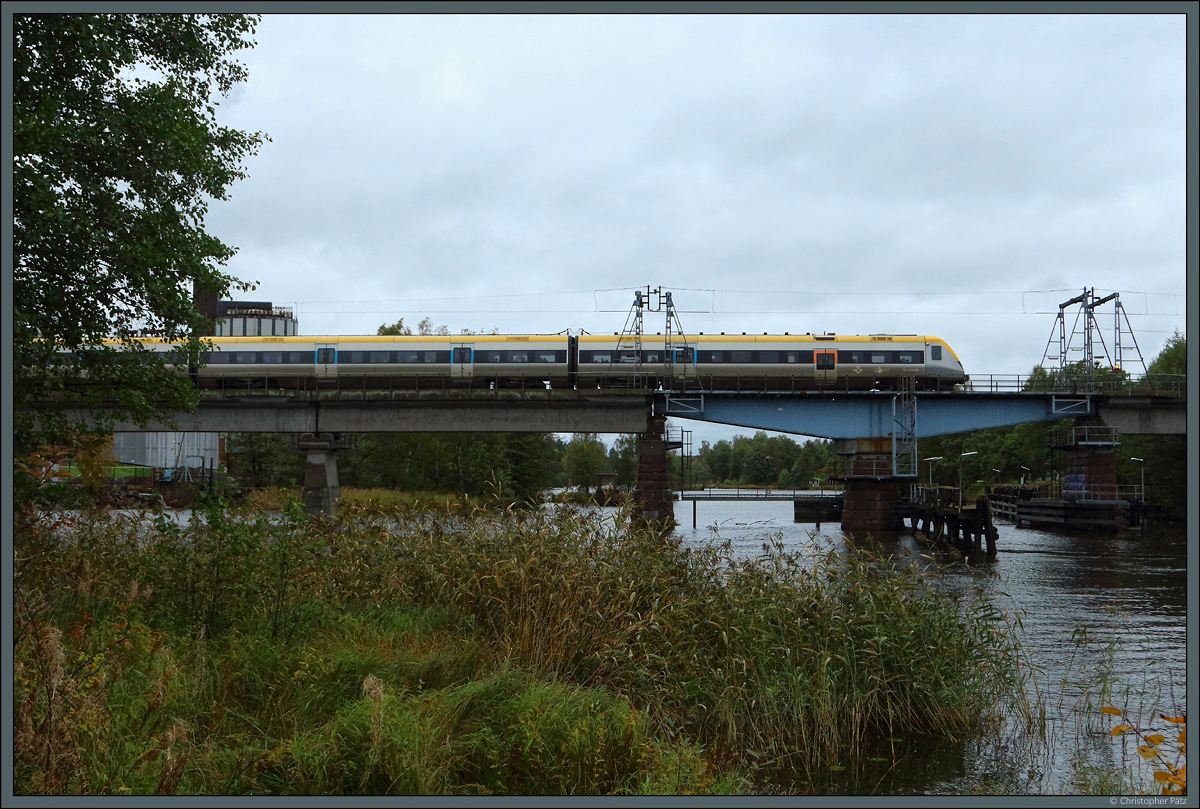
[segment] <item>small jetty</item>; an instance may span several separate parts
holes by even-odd
[[[677,496],[680,501],[692,501],[693,529],[697,525],[696,503],[700,501],[720,501],[779,500],[792,501],[794,505],[794,523],[814,522],[819,529],[821,522],[837,522],[841,519],[844,496],[843,491],[819,492],[808,490],[790,490],[768,487],[762,488],[708,489],[700,491],[682,491]]]
[[[995,514],[1021,527],[1055,526],[1069,529],[1118,531],[1159,515],[1162,508],[1146,504],[1142,499],[1140,491],[1128,492],[1122,490],[1133,487],[1097,486],[1068,479],[1061,485],[995,485],[988,488],[987,494]]]
[[[978,497],[973,504],[961,505],[951,502],[944,502],[937,496],[938,490],[945,487],[933,487],[934,497],[920,497],[893,505],[893,515],[899,527],[903,528],[906,519],[911,521],[913,536],[923,540],[936,550],[948,552],[952,555],[986,552],[991,557],[996,556],[998,532],[994,525],[992,505],[987,497]],[[926,494],[930,489],[919,487],[918,494]]]

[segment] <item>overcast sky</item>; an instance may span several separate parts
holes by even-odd
[[[509,332],[618,331],[639,286],[671,289],[688,332],[927,333],[946,338],[971,374],[1026,373],[1042,359],[1060,304],[1087,288],[1118,293],[1147,362],[1176,328],[1185,332],[1185,18],[1181,15],[267,15],[258,26],[256,48],[241,53],[250,77],[222,104],[222,123],[267,133],[273,139],[246,163],[250,176],[210,209],[209,230],[240,250],[228,269],[259,287],[240,297],[296,307],[302,334],[362,334],[402,317],[413,326],[425,316],[450,328]],[[1100,322],[1112,342],[1112,303]],[[659,331],[661,316],[648,314],[647,331]]]

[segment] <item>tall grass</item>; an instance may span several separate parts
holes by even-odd
[[[401,581],[407,600],[442,606],[470,617],[520,664],[580,683],[601,683],[621,691],[650,712],[662,730],[674,730],[728,755],[751,750],[763,755],[798,754],[810,764],[827,763],[843,753],[854,757],[870,739],[905,732],[958,735],[970,732],[1001,694],[1018,686],[1012,650],[999,615],[985,600],[960,605],[947,601],[912,572],[896,571],[890,563],[861,551],[802,560],[771,543],[757,562],[737,562],[719,547],[703,552],[691,551],[648,533],[624,530],[565,510],[479,518],[464,526],[440,525],[405,542]]]
[[[368,794],[739,792],[751,789],[745,775],[764,761],[811,776],[856,762],[883,739],[924,735],[957,740],[978,730],[1018,678],[1004,619],[983,600],[957,603],[938,595],[917,574],[860,551],[802,559],[769,542],[755,562],[736,561],[722,545],[695,552],[656,535],[570,509],[466,512],[437,516],[419,507],[345,506],[338,521],[308,520],[292,501],[279,516],[237,516],[219,506],[195,512],[191,524],[90,514],[39,521],[15,537],[15,783],[23,793]]]
[[[388,489],[364,489],[345,487],[340,490],[342,505],[363,510],[389,513],[398,509],[443,512],[469,511],[489,504],[486,499],[478,496],[439,492],[413,492]],[[283,511],[289,503],[298,498],[300,490],[275,487],[252,488],[245,492],[241,505],[243,511]]]

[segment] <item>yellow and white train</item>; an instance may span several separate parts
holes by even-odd
[[[698,387],[709,390],[891,389],[900,377],[913,377],[921,390],[949,389],[969,379],[953,349],[940,337],[905,334],[853,335],[673,335],[669,346],[663,336],[642,336],[640,352],[629,335],[553,335],[347,336],[213,337],[213,347],[194,374],[201,387],[273,384],[280,387],[311,387],[310,380],[335,380],[354,387],[541,387],[590,389],[612,387]],[[168,351],[172,344],[145,339],[146,349]]]

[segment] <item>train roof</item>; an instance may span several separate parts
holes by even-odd
[[[709,341],[726,342],[811,342],[815,343],[834,342],[866,343],[875,342],[933,342],[945,345],[945,341],[941,337],[913,334],[835,335],[792,334],[754,334],[696,333],[673,335],[673,342],[686,341],[705,342]],[[583,335],[579,337],[580,342],[611,342],[613,337],[621,337],[614,335]],[[660,334],[649,335],[644,334],[642,339],[664,336]]]

